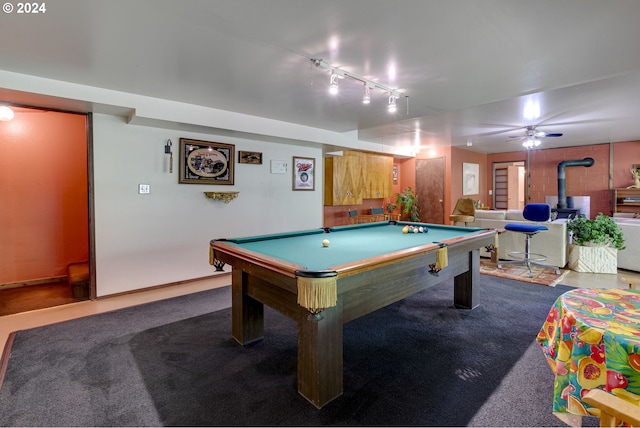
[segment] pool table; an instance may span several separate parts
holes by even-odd
[[[319,409],[343,394],[343,324],[405,298],[433,285],[454,279],[454,303],[456,307],[472,309],[478,304],[478,288],[474,287],[479,275],[479,248],[494,244],[496,230],[389,221],[243,238],[212,240],[210,244],[210,262],[220,270],[226,264],[232,265],[232,336],[242,345],[262,339],[264,330],[264,303],[296,321],[298,326],[298,392]],[[409,225],[426,227],[427,233],[403,233],[403,228]],[[328,240],[328,246],[323,246],[323,240]]]

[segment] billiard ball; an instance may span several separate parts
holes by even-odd
[[[328,239],[324,239],[322,242],[322,246],[324,247],[328,247],[330,245],[330,241]]]

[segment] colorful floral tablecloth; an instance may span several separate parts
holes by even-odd
[[[640,291],[616,289],[577,289],[565,293],[558,298],[552,307],[537,337],[539,343],[555,376],[553,412],[566,421],[561,415],[599,416],[599,411],[583,402],[580,398],[588,391],[595,388],[603,389],[636,404],[640,404]]]

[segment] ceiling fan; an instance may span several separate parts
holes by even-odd
[[[526,131],[524,136],[509,136],[510,139],[517,139],[523,141],[523,146],[528,149],[539,146],[541,142],[540,138],[551,137],[559,137],[563,135],[562,133],[549,133],[542,131],[538,131],[535,126],[527,126]]]

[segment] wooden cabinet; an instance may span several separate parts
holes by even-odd
[[[366,155],[365,176],[365,193],[363,197],[368,199],[385,198],[389,198],[392,196],[393,174],[393,157],[384,155]]]
[[[324,175],[324,193],[325,205],[356,205],[361,204],[363,199],[388,198],[392,196],[393,156],[379,155],[353,151],[345,151],[342,156],[332,156],[324,159],[325,170]]]
[[[640,189],[613,189],[613,212],[624,213],[633,213],[640,212]]]
[[[356,153],[346,153],[342,156],[334,156],[325,158],[325,205],[356,205],[362,203],[364,186],[364,158]]]

